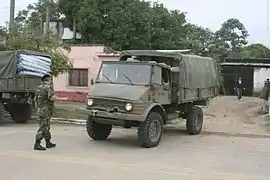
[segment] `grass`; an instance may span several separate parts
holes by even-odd
[[[86,105],[85,103],[75,102],[55,102],[55,110],[53,118],[54,117],[58,118],[73,119],[87,119],[87,111],[82,110],[83,108],[84,110]]]

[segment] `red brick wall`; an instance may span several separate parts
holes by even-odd
[[[60,91],[56,91],[54,92],[57,97],[62,98],[67,98],[64,100],[68,101],[79,102],[86,102],[87,100],[87,93],[81,92],[76,92]]]

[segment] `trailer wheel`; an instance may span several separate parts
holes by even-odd
[[[189,112],[188,115],[186,123],[186,128],[189,135],[196,135],[200,133],[202,129],[203,123],[203,112],[201,108],[196,106],[193,106]]]
[[[26,123],[30,118],[31,120],[32,112],[32,106],[30,104],[24,103],[12,103],[7,105],[7,109],[11,116],[13,120],[17,123]]]
[[[159,143],[162,137],[163,133],[163,122],[162,118],[160,114],[156,112],[150,112],[147,117],[145,121],[141,123],[140,124],[138,128],[138,140],[142,147],[151,148],[157,146]]]
[[[99,123],[94,121],[94,118],[89,116],[87,121],[86,124],[86,129],[89,136],[91,138],[94,140],[106,140],[110,134],[112,130],[112,125],[102,124]]]

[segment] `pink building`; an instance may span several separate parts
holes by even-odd
[[[104,53],[104,46],[72,46],[71,51],[67,54],[71,60],[73,64],[73,68],[67,73],[62,74],[54,78],[54,86],[55,94],[59,97],[64,97],[68,100],[73,101],[85,101],[88,93],[91,93],[91,79],[96,77],[97,73],[102,61],[117,61],[120,55],[116,54],[108,54]]]

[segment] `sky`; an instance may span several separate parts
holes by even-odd
[[[167,8],[172,10],[177,9],[182,12],[186,12],[188,21],[194,24],[209,28],[214,31],[220,28],[221,24],[225,21],[230,18],[237,18],[244,24],[250,35],[248,39],[249,43],[260,43],[264,44],[270,48],[270,20],[269,23],[269,29],[267,23],[267,0],[157,0],[164,4]],[[9,21],[9,1],[2,1],[0,5],[0,24],[5,26],[5,22]],[[29,4],[36,2],[36,0],[16,0],[16,12],[25,8]]]

